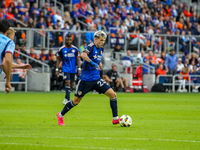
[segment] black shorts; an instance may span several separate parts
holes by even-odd
[[[75,74],[76,73],[70,73],[64,72],[63,80],[70,80],[70,82],[74,82]]]
[[[95,81],[87,81],[79,80],[79,81],[76,88],[75,95],[77,97],[82,97],[90,91],[92,90],[96,90],[96,91],[100,93],[98,94],[105,93],[108,89],[112,88],[101,78]]]

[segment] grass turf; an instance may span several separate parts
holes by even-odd
[[[65,122],[66,126],[58,126],[56,116],[57,112],[62,110],[63,107],[62,102],[64,98],[64,93],[49,92],[51,93],[30,92],[26,93],[12,92],[10,94],[0,93],[0,149],[4,150],[7,149],[17,150],[26,149],[50,149],[103,149],[107,150],[136,149],[171,149],[200,149],[200,94],[160,94],[156,93],[136,94],[118,93],[118,103],[119,115],[127,114],[132,117],[133,123],[131,127],[127,128],[111,124],[112,119],[111,110],[109,104],[109,100],[106,96],[90,93],[85,96],[79,105],[74,108],[68,113],[65,116]],[[74,97],[72,93],[70,97]]]

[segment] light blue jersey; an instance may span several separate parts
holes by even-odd
[[[3,57],[4,57],[6,53],[10,53],[13,54],[14,53],[15,45],[15,44],[11,39],[4,35],[0,33],[0,65],[2,65]]]
[[[3,58],[5,55],[5,53],[9,53],[13,54],[14,53],[15,45],[15,44],[11,39],[4,35],[0,33],[0,66],[2,65]],[[2,67],[0,67],[0,73],[0,75],[2,71]]]

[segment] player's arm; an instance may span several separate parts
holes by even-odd
[[[81,72],[81,67],[80,58],[81,57],[77,56],[76,60],[78,68],[77,67],[78,72],[78,76],[80,76]]]
[[[15,69],[31,69],[32,68],[31,65],[28,64],[20,65],[13,63],[12,64],[12,68]]]
[[[12,87],[10,84],[11,73],[12,67],[12,53],[6,53],[5,55],[5,59],[3,65],[2,64],[3,68],[2,66],[4,72],[6,75],[6,82],[5,89],[7,93],[9,93]]]
[[[88,53],[85,51],[83,51],[81,55],[81,58],[92,65],[93,66],[97,69],[99,69],[99,68],[98,64],[94,62],[88,57]]]

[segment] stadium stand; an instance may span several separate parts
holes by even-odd
[[[73,44],[79,48],[83,45],[83,41],[89,43],[93,41],[93,33],[97,30],[105,30],[109,35],[105,45],[106,54],[104,56],[109,61],[119,65],[118,69],[122,73],[131,74],[135,77],[134,73],[138,70],[144,74],[153,74],[162,75],[169,74],[165,64],[166,57],[171,49],[174,49],[178,60],[180,57],[184,67],[188,67],[188,72],[191,76],[200,74],[200,36],[200,6],[198,1],[158,0],[73,0],[71,5],[69,0],[57,0],[56,4],[54,0],[39,1],[33,0],[16,1],[10,0],[2,0],[0,3],[0,19],[4,18],[8,19],[11,25],[17,30],[16,35],[16,50],[24,54],[28,55],[31,46],[34,50],[34,55],[29,54],[30,56],[47,64],[52,59],[53,55],[58,48],[64,44],[64,37],[70,31],[73,35]],[[130,66],[123,66],[122,62],[128,57],[131,61]],[[24,60],[26,59],[19,54],[15,52],[14,59],[20,58]],[[169,83],[168,78],[163,77],[159,80],[163,83]],[[109,70],[110,66],[105,64],[105,70]],[[45,54],[45,50],[51,50],[50,54]],[[131,55],[127,56],[127,50],[131,50]],[[181,72],[180,67],[177,67],[177,73]],[[196,84],[200,84],[198,79],[195,79]],[[134,64],[138,64],[138,66],[130,67]],[[34,64],[35,66],[40,67],[40,65]],[[189,64],[184,62],[189,60]],[[114,49],[113,53],[110,49]],[[43,53],[39,53],[42,49]],[[196,73],[194,70],[196,67]],[[187,90],[179,91],[182,92]]]

